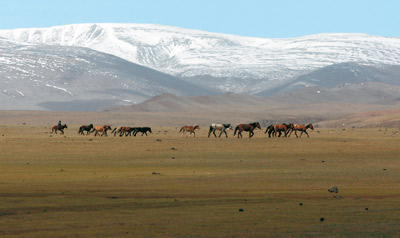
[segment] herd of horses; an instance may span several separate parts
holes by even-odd
[[[94,132],[94,136],[108,136],[107,133],[108,130],[112,130],[111,133],[113,133],[115,137],[117,134],[122,137],[123,136],[135,136],[140,132],[141,132],[143,137],[144,133],[147,137],[147,132],[153,133],[150,127],[128,127],[124,126],[120,127],[117,127],[113,129],[109,125],[99,126],[93,126],[93,124],[89,124],[91,125],[83,125],[79,128],[78,133],[78,134],[83,135],[88,135]],[[52,127],[52,132],[50,133],[56,133],[57,135],[57,131],[60,131],[60,134],[64,134],[64,129],[68,128],[66,124],[65,124],[60,127],[57,125]]]
[[[91,125],[82,125],[79,129],[78,134],[83,135],[88,135],[94,132],[94,136],[108,136],[107,132],[109,129],[114,136],[119,135],[120,137],[124,136],[136,136],[139,132],[147,136],[147,132],[152,133],[151,128],[149,127],[126,127],[128,126],[117,127],[113,129],[108,125],[100,126],[95,126]],[[294,130],[296,137],[301,137],[305,133],[309,137],[307,129],[315,130],[312,124],[302,124],[284,123],[282,124],[276,124],[268,126],[265,131],[266,135],[268,132],[268,137],[281,137],[282,135],[285,137],[290,137]],[[233,135],[239,138],[243,138],[242,132],[249,132],[249,138],[254,137],[254,129],[262,129],[258,121],[253,123],[245,124],[240,124],[235,127]],[[232,124],[216,124],[214,123],[209,126],[208,137],[212,134],[217,137],[215,131],[220,131],[218,138],[224,133],[227,139],[228,137],[227,130],[233,130]],[[196,136],[195,131],[200,129],[200,125],[194,125],[192,126],[185,126],[181,127],[179,133],[182,133],[181,137],[190,135]],[[52,127],[52,133],[55,132],[60,131],[60,134],[64,134],[64,129],[68,128],[66,124],[65,124],[60,127],[56,125]],[[300,135],[296,134],[300,131]]]
[[[284,137],[290,137],[294,130],[296,137],[301,137],[304,132],[309,138],[309,135],[307,129],[315,130],[312,124],[302,125],[290,123],[288,124],[284,123],[282,124],[276,124],[268,126],[265,132],[270,137],[281,137],[282,134],[284,134]],[[249,132],[249,138],[254,137],[254,130],[258,128],[261,130],[261,127],[258,121],[250,124],[240,124],[235,127],[234,132],[234,136],[237,134],[238,139],[243,137],[242,132]],[[228,135],[226,130],[233,130],[232,124],[211,124],[208,133],[208,138],[212,134],[217,138],[216,131],[220,131],[218,138],[224,133],[227,139]],[[182,126],[179,132],[182,133],[181,138],[188,132],[190,137],[193,134],[195,138],[195,130],[200,129],[199,125],[195,125],[191,126]],[[301,132],[300,135],[297,135],[297,132]]]

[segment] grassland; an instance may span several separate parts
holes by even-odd
[[[157,127],[149,137],[110,137],[77,136],[77,126],[69,126],[64,135],[49,134],[49,126],[30,126],[2,125],[0,131],[0,237],[400,237],[400,134],[394,129],[366,129],[344,130],[317,129],[310,133],[310,138],[266,138],[265,134],[258,130],[254,138],[236,139],[230,134],[229,138],[207,138],[206,129],[202,128],[197,138],[181,138],[176,127]],[[340,193],[331,193],[326,190],[336,185]]]

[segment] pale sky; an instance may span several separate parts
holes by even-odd
[[[364,33],[383,36],[400,37],[400,0],[264,0],[122,0],[115,0],[111,1],[97,0],[0,0],[0,29],[43,27],[81,23],[148,23],[165,25],[246,36],[274,38],[288,38],[320,33]]]

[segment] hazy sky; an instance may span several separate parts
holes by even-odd
[[[98,0],[0,0],[0,29],[43,27],[80,23],[150,23],[216,32],[248,36],[278,38],[293,37],[319,33],[365,33],[376,35],[400,37],[400,0],[394,0],[257,0],[120,0],[114,0],[110,1]]]

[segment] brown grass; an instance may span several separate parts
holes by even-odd
[[[272,237],[396,237],[400,235],[400,161],[400,135],[376,129],[339,130],[317,129],[310,133],[310,138],[266,138],[262,131],[257,130],[255,138],[236,139],[230,134],[228,139],[206,138],[206,128],[201,129],[197,138],[181,138],[176,127],[163,127],[153,128],[153,134],[147,137],[110,137],[77,136],[78,126],[69,126],[64,135],[49,134],[49,126],[0,126],[0,237]],[[339,194],[331,194],[327,190],[335,185],[339,188]]]

